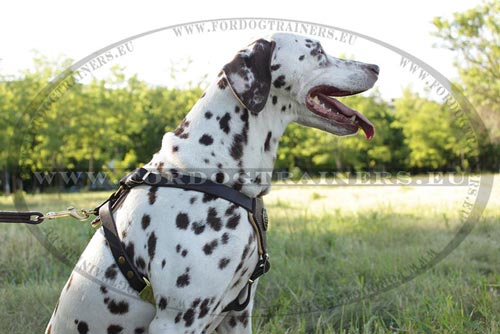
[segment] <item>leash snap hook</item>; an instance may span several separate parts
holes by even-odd
[[[83,221],[88,219],[92,210],[77,210],[77,209],[73,207],[69,207],[65,210],[54,212],[49,212],[42,217],[39,218],[44,219],[55,219],[65,217],[71,217],[78,220]]]

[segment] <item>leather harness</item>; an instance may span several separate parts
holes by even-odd
[[[195,176],[178,174],[171,174],[167,177],[151,172],[144,168],[139,168],[120,180],[120,188],[97,208],[99,215],[92,224],[101,223],[104,231],[104,235],[110,247],[113,256],[118,267],[132,288],[138,292],[141,298],[155,305],[153,291],[148,278],[138,270],[133,261],[126,253],[124,244],[120,239],[113,216],[113,212],[124,200],[133,187],[144,185],[160,187],[170,187],[201,192],[227,200],[247,210],[250,223],[254,229],[257,236],[259,259],[255,269],[250,277],[246,286],[248,293],[245,302],[240,303],[238,297],[225,307],[222,312],[235,311],[241,311],[245,309],[250,301],[251,287],[254,281],[270,269],[269,257],[267,251],[266,233],[268,226],[268,219],[262,198],[258,197],[253,198],[225,185]]]

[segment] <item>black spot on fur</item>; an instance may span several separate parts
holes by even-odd
[[[213,144],[213,139],[210,135],[206,134],[204,134],[201,138],[200,136],[199,143],[200,143],[204,145],[208,146],[212,144]]]
[[[149,191],[148,194],[148,196],[149,204],[152,205],[155,203],[156,199],[156,192],[158,191],[158,187],[156,186],[152,186]]]
[[[216,231],[218,231],[220,230],[222,226],[221,220],[218,216],[217,218],[217,211],[214,209],[216,208],[211,207],[210,209],[209,207],[207,218],[207,224]]]
[[[158,172],[161,174],[163,172],[164,162],[159,162],[157,168]]]
[[[118,334],[122,333],[123,327],[122,327],[119,325],[113,325],[115,324],[108,326],[107,330],[107,334]]]
[[[237,225],[238,226],[241,216],[238,214],[231,216],[228,220],[226,224],[226,227],[230,229],[236,229]]]
[[[286,111],[286,107],[284,104],[281,109],[282,112]]]
[[[138,268],[139,269],[143,269],[141,270],[145,269],[145,260],[141,257],[140,256],[135,260],[136,265]]]
[[[141,225],[144,231],[145,230],[146,230],[148,226],[149,226],[151,221],[151,217],[149,215],[145,214],[144,214],[141,221]]]
[[[247,328],[249,320],[249,316],[248,311],[244,311],[241,315],[239,315],[237,319],[242,323],[243,327]]]
[[[161,268],[163,269],[164,268],[166,264],[166,260],[164,258],[161,263]]]
[[[224,233],[221,238],[221,243],[223,244],[227,244],[229,240],[229,236],[228,233]]]
[[[192,204],[196,201],[196,197],[192,197],[191,199],[190,197],[190,204]]]
[[[191,307],[194,308],[195,308],[200,304],[201,300],[200,298],[196,298],[192,303]]]
[[[248,109],[244,108],[241,116],[240,117],[241,121],[244,123],[243,130],[242,134],[244,138],[244,142],[247,143],[247,134],[249,127],[249,113]]]
[[[230,263],[230,259],[228,258],[224,258],[220,259],[218,266],[220,270],[222,270]]]
[[[187,214],[182,212],[178,214],[176,218],[176,224],[177,228],[184,230],[185,230],[188,228],[189,224],[189,218]]]
[[[175,323],[179,323],[181,319],[182,315],[182,312],[179,312],[176,316],[175,321],[174,319]]]
[[[241,261],[238,265],[235,270],[235,274],[236,273],[240,270],[242,269],[243,265],[243,261]]]
[[[186,272],[183,274],[177,277],[176,286],[179,287],[184,287],[189,285],[190,283],[190,277],[188,272],[190,268],[186,268]]]
[[[224,77],[220,79],[217,84],[219,88],[219,89],[223,90],[228,86],[228,82],[226,78]]]
[[[303,61],[305,57],[305,55],[301,55],[298,59],[300,60],[298,61]]]
[[[231,316],[229,320],[229,325],[234,328],[235,327],[237,326],[237,322],[235,316]]]
[[[269,131],[266,138],[264,146],[264,150],[267,152],[270,151],[270,141],[272,137],[272,133],[273,132]]]
[[[88,324],[87,323],[83,321],[79,321],[77,325],[77,329],[79,334],[87,334],[89,330]]]
[[[243,251],[241,258],[242,261],[246,259],[247,256],[250,249],[251,248],[247,245],[246,245]]]
[[[276,105],[278,101],[278,97],[277,96],[273,96],[272,99],[272,104],[275,105]]]
[[[190,327],[193,323],[194,321],[195,313],[193,309],[191,308],[184,313],[183,320],[185,321],[185,325],[186,327]]]
[[[241,278],[239,278],[231,287],[231,289],[233,289],[237,287],[237,286],[241,284]]]
[[[292,87],[291,85],[287,86],[285,89],[286,91],[290,91]]]
[[[128,313],[129,309],[129,305],[127,302],[123,301],[116,302],[115,300],[111,300],[107,305],[107,306],[109,310],[112,314],[121,314]]]
[[[203,246],[203,250],[206,255],[211,255],[216,247],[218,246],[218,242],[217,239],[215,239],[208,243],[207,243]]]
[[[275,88],[279,88],[283,87],[286,83],[285,81],[285,77],[284,75],[280,75],[273,83],[273,84]]]
[[[187,139],[188,137],[188,133],[186,132],[188,125],[189,127],[190,122],[185,119],[184,119],[174,132],[174,135],[182,139]]]
[[[233,204],[226,210],[225,215],[228,216],[233,214],[236,208],[237,208],[239,207],[235,204]]]
[[[183,257],[187,256],[188,252],[185,248],[183,251],[182,249],[181,256]]]
[[[116,278],[117,274],[116,268],[117,266],[116,264],[112,264],[106,269],[105,273],[105,277],[109,279],[114,280]]]
[[[100,289],[101,293],[106,294],[108,291],[106,287],[104,286],[100,286]]]
[[[157,241],[157,237],[156,237],[154,232],[153,231],[148,239],[148,254],[151,260],[154,258],[155,254],[156,245]]]
[[[275,71],[279,69],[281,65],[279,64],[275,64],[270,67],[271,71]]]
[[[179,253],[181,251],[182,247],[180,244],[177,244],[176,247],[176,252]]]
[[[218,198],[217,196],[205,193],[204,193],[202,201],[204,203],[206,203],[210,201],[216,200]]]
[[[210,111],[206,111],[208,112],[205,112],[205,118],[207,119],[211,119],[213,115]]]
[[[227,113],[220,119],[219,123],[221,130],[223,130],[227,135],[230,131],[230,129],[229,122],[231,118],[230,114],[228,113]]]
[[[239,134],[235,134],[233,137],[233,141],[231,145],[230,152],[231,156],[236,160],[242,159],[241,158],[243,154],[243,145],[244,139],[243,135]]]
[[[193,223],[191,226],[192,229],[196,235],[202,234],[204,230],[206,225],[200,223],[194,222]]]
[[[134,334],[141,334],[145,333],[145,329],[142,327],[138,327],[140,328],[136,328],[134,331]]]
[[[167,306],[168,302],[167,304],[167,299],[163,297],[161,297],[158,303],[158,306],[160,310],[164,310]]]
[[[207,298],[205,299],[204,299],[200,306],[200,310],[198,318],[200,319],[204,317],[208,314],[209,310],[209,306],[208,308],[209,303],[209,299]]]
[[[316,43],[314,48],[310,51],[310,55],[312,56],[316,56],[322,53],[322,51],[321,47],[319,43]]]

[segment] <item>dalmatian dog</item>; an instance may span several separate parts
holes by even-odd
[[[139,271],[149,278],[154,295],[154,305],[141,299],[119,270],[101,229],[97,230],[78,262],[64,287],[45,334],[70,334],[105,333],[109,334],[212,333],[251,333],[251,318],[255,288],[254,284],[250,302],[243,311],[222,312],[227,305],[237,298],[243,303],[247,293],[245,287],[258,259],[256,235],[245,210],[226,200],[195,191],[151,186],[139,186],[133,189],[114,213],[117,229],[127,253]],[[374,135],[374,127],[365,116],[341,103],[335,98],[359,93],[370,89],[378,79],[379,69],[376,65],[340,59],[327,55],[318,41],[291,34],[277,33],[267,38],[258,40],[238,52],[232,61],[225,65],[217,78],[207,89],[175,131],[164,134],[160,150],[145,167],[161,175],[198,170],[209,178],[233,188],[251,197],[261,196],[269,191],[270,183],[251,173],[259,170],[272,171],[279,140],[290,122],[320,129],[339,136],[354,135],[360,128],[370,140]]]

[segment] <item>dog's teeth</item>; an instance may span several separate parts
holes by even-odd
[[[312,99],[313,101],[314,102],[318,104],[320,103],[320,101],[318,97],[316,96]]]
[[[353,122],[354,122],[356,118],[356,115],[354,115],[349,119]]]

